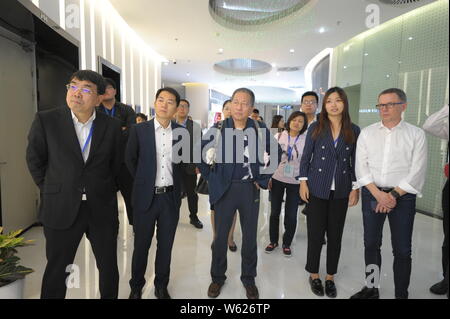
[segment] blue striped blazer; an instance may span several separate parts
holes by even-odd
[[[337,146],[335,148],[331,130],[313,140],[312,135],[318,123],[314,122],[310,127],[307,134],[305,146],[300,165],[300,175],[296,178],[308,177],[308,187],[311,195],[315,197],[328,200],[330,195],[333,178],[335,178],[335,190],[334,199],[340,199],[347,198],[352,189],[352,183],[356,182],[355,165],[356,141],[360,133],[360,129],[357,125],[351,124],[356,138],[354,144],[347,144],[344,139],[342,132],[338,138]]]

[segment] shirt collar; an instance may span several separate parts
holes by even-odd
[[[403,118],[396,126],[391,129],[390,129],[385,126],[384,125],[382,121],[379,122],[379,128],[381,129],[383,128],[388,130],[399,129],[403,128],[405,123]]]
[[[166,128],[163,127],[158,121],[156,117],[155,116],[154,122],[155,127],[155,131],[157,131],[161,129],[164,130],[170,131],[172,128],[172,123],[170,122],[168,127]]]
[[[91,124],[96,118],[96,111],[94,110],[93,114],[86,123],[82,124],[84,123],[79,122],[78,118],[75,115],[71,109],[72,121],[73,119],[74,124],[79,125],[85,126]]]

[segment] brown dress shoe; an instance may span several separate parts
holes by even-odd
[[[220,283],[213,283],[215,282],[211,283],[208,289],[208,297],[212,298],[216,298],[220,295],[221,289],[224,284],[223,283],[219,284]]]
[[[259,293],[257,287],[254,285],[250,285],[248,286],[244,286],[246,290],[246,294],[248,299],[259,299]]]

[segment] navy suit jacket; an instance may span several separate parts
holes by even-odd
[[[198,167],[202,175],[208,182],[210,204],[214,204],[219,201],[229,188],[231,185],[235,164],[232,163],[217,163],[212,171],[210,165],[206,164],[202,155],[202,161]],[[276,168],[281,160],[282,151],[275,138],[266,127],[264,123],[260,122],[260,128],[266,130],[266,147],[265,152],[270,155],[270,161],[276,161]],[[261,188],[266,189],[269,181],[275,171],[272,172],[260,171],[264,165],[264,163],[250,159],[251,162],[250,167],[254,180]],[[223,154],[224,162],[226,157],[225,152],[225,133],[224,129],[229,128],[234,128],[234,124],[233,119],[229,118],[223,121],[222,134],[222,138],[217,147],[222,149],[221,153]],[[207,140],[202,140],[202,154],[207,151],[205,147],[216,137],[211,135],[211,138]],[[272,141],[272,145],[276,145],[278,154],[271,154],[270,149],[270,144]],[[249,119],[247,122],[246,128],[255,128],[255,124],[253,120]],[[210,132],[204,135],[209,136]],[[217,124],[212,127],[217,128]],[[259,151],[257,147],[257,153]]]
[[[135,213],[145,213],[149,211],[154,197],[154,191],[157,169],[155,131],[154,118],[152,120],[132,126],[129,135],[125,156],[125,161],[130,172],[134,179],[132,198],[132,204]],[[177,208],[179,209],[181,202],[181,179],[180,174],[181,164],[173,164],[174,199]],[[183,127],[171,121],[172,130]],[[173,144],[179,141],[174,139]]]
[[[303,153],[300,166],[300,174],[297,178],[308,177],[308,187],[311,195],[318,198],[329,200],[333,178],[335,178],[335,189],[334,198],[339,199],[348,198],[352,188],[352,182],[356,182],[355,167],[356,141],[360,132],[360,128],[352,123],[352,128],[356,138],[354,144],[346,144],[342,131],[338,139],[337,147],[335,147],[331,131],[330,129],[323,135],[313,140],[312,134],[319,123],[315,122],[309,128]]]

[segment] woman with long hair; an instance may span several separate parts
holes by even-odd
[[[309,281],[313,293],[319,296],[324,296],[324,289],[319,275],[320,259],[324,235],[327,234],[328,241],[327,248],[327,274],[325,282],[325,294],[331,298],[337,297],[337,291],[334,281],[334,276],[337,272],[341,249],[341,245],[346,215],[348,208],[356,205],[359,199],[359,191],[356,184],[355,163],[356,142],[361,129],[350,121],[348,98],[344,90],[336,86],[328,90],[325,95],[319,121],[312,124],[308,132],[300,166],[300,197],[308,203],[307,227],[308,239],[308,246],[306,270],[310,273]]]
[[[280,133],[284,131],[285,129],[285,123],[282,115],[275,115],[272,120],[272,123],[271,128],[274,129],[274,128],[278,130],[278,133]]]

